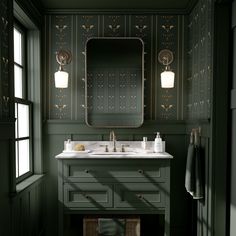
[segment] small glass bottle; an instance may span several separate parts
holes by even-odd
[[[142,149],[146,150],[147,148],[147,137],[143,137],[143,142],[142,140],[141,145]]]

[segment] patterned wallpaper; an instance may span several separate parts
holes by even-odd
[[[9,106],[9,101],[10,97],[9,92],[10,88],[9,81],[9,24],[9,9],[8,4],[9,4],[8,0],[2,0],[0,3],[0,56],[0,120],[8,120],[10,111]]]
[[[45,119],[56,119],[84,121],[84,102],[85,52],[86,41],[92,37],[139,37],[143,39],[145,46],[145,70],[144,74],[145,80],[145,95],[144,99],[145,107],[145,120],[155,120],[159,119],[166,120],[182,120],[184,115],[183,92],[184,68],[184,49],[185,41],[184,34],[185,30],[184,28],[185,16],[153,15],[154,14],[143,15],[121,15],[110,14],[102,15],[93,13],[89,14],[78,14],[72,15],[58,15],[54,14],[45,16],[45,77],[45,106],[44,115]],[[171,65],[171,69],[175,72],[176,76],[175,88],[171,89],[162,89],[160,86],[160,74],[165,68],[159,63],[157,57],[160,50],[165,48],[172,49],[174,56],[174,61]],[[72,53],[72,63],[64,67],[69,73],[69,87],[65,89],[55,89],[53,74],[59,68],[55,58],[56,51],[62,49],[69,49]]]
[[[200,0],[193,10],[189,17],[188,25],[189,33],[188,61],[189,67],[188,65],[187,88],[187,119],[206,119],[210,118],[211,104],[210,94],[211,90],[212,70],[212,54],[212,37],[213,33],[212,24],[212,0]]]

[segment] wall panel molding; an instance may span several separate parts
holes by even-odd
[[[86,126],[84,122],[68,121],[52,120],[44,123],[44,134],[97,134],[109,134],[109,133],[111,129],[99,129],[93,128]],[[177,122],[149,121],[150,122],[145,122],[140,128],[114,129],[117,133],[129,134],[133,135],[150,133],[154,136],[156,131],[160,131],[161,133],[170,134],[186,134],[186,127],[184,122]]]
[[[45,179],[41,176],[39,179],[23,190],[17,194],[11,199],[12,203],[12,220],[11,235],[25,236],[26,235],[40,235],[45,229],[45,196]]]
[[[139,14],[141,15],[145,14],[146,15],[151,14],[149,15],[156,14],[161,14],[166,15],[164,14],[171,15],[185,15],[189,14],[189,13],[192,8],[193,7],[189,7],[189,10],[177,9],[131,9],[121,9],[123,10],[117,9],[70,9],[45,9],[44,11],[45,15],[49,15],[68,14],[99,14],[108,15],[112,14],[127,15],[125,14],[135,15]]]
[[[230,75],[231,75],[229,66],[231,61],[229,57],[231,49],[230,44],[231,22],[231,18],[230,14],[231,10],[231,6],[230,2],[226,3],[220,2],[222,3],[215,3],[214,8],[214,44],[213,70],[212,95],[212,132],[210,150],[211,154],[212,176],[212,185],[210,186],[212,189],[212,227],[213,235],[218,236],[227,235],[229,230],[228,213],[227,200],[228,202],[229,180],[229,164],[228,160],[230,153],[229,145],[231,141],[229,137],[229,113],[230,103],[229,99],[230,93]],[[220,46],[224,45],[224,47]]]

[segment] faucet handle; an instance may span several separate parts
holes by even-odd
[[[121,152],[125,152],[125,147],[129,147],[131,145],[126,144],[122,144],[121,147]]]
[[[100,145],[100,147],[105,147],[105,152],[106,152],[110,151],[108,149],[108,145],[107,144],[105,145]]]

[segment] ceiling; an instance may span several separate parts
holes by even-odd
[[[152,10],[159,9],[164,9],[162,10],[170,9],[183,10],[191,8],[191,7],[195,4],[196,0],[59,0],[40,0],[42,5],[44,9],[141,9],[154,9]]]

